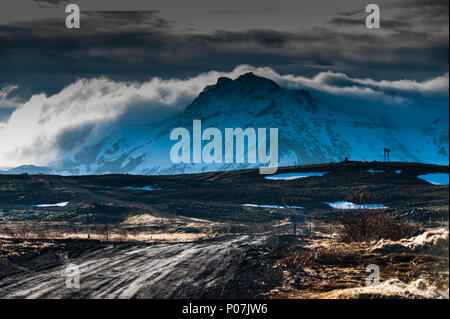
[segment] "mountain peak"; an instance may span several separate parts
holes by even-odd
[[[256,75],[252,72],[248,72],[241,75],[237,78],[237,80],[242,79],[247,80],[245,81],[260,79],[267,79]]]
[[[248,72],[238,77],[235,81],[239,83],[246,83],[244,84],[252,83],[256,85],[266,85],[273,88],[279,88],[278,84],[271,80],[264,77],[258,76],[256,75],[252,72]]]
[[[225,85],[232,82],[233,80],[227,77],[219,77],[217,81],[216,86],[223,85]]]
[[[229,88],[241,90],[246,89],[249,87],[254,87],[259,88],[263,90],[275,90],[280,88],[278,84],[271,80],[260,76],[258,76],[251,72],[246,73],[241,75],[237,78],[233,80],[227,77],[219,77],[216,84],[208,86],[204,88],[203,92],[214,91],[219,90],[225,88]]]

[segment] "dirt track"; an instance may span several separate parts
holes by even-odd
[[[111,245],[72,259],[67,259],[64,265],[40,271],[27,270],[0,280],[0,298],[180,298],[225,297],[257,296],[271,286],[270,281],[275,284],[277,274],[270,274],[259,261],[258,256],[264,256],[268,251],[268,237],[264,236],[254,237],[240,236],[211,242],[146,245]],[[64,271],[69,263],[78,265],[81,273],[79,290],[66,288],[66,276]],[[263,266],[271,278],[261,278]],[[245,281],[245,288],[239,284],[241,278]],[[262,284],[257,282],[266,280]]]

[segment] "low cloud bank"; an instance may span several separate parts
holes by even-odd
[[[417,98],[428,99],[436,97],[448,98],[449,78],[447,74],[422,82],[412,80],[390,81],[376,81],[368,78],[362,79],[350,77],[343,73],[323,72],[311,78],[291,75],[280,75],[269,67],[259,68],[248,65],[240,65],[230,72],[211,71],[191,78],[164,80],[155,77],[146,82],[117,82],[105,78],[81,79],[66,87],[57,94],[49,96],[43,94],[33,95],[26,103],[19,104],[7,97],[18,87],[10,86],[0,89],[0,110],[9,108],[8,120],[2,121],[0,116],[0,167],[13,167],[26,164],[45,165],[59,160],[62,155],[75,154],[80,147],[96,143],[119,126],[130,125],[153,125],[181,111],[201,92],[204,87],[215,83],[218,77],[226,76],[234,79],[243,73],[250,72],[272,79],[282,86],[289,88],[306,88],[324,94],[345,98],[355,98],[390,105],[409,105]],[[336,107],[346,107],[339,103]],[[68,139],[68,135],[77,137]]]

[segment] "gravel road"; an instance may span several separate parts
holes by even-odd
[[[75,258],[64,257],[64,264],[46,269],[34,271],[28,269],[0,280],[0,298],[192,298],[215,297],[258,297],[260,293],[274,285],[278,277],[270,271],[271,267],[262,262],[273,248],[273,243],[268,236],[244,236],[240,236],[195,243],[159,244],[150,245],[140,244],[132,245],[114,244],[87,252]],[[68,277],[67,268],[71,264],[78,266],[80,271],[79,282],[79,289],[67,288],[66,282]]]

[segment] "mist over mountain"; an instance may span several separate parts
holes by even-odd
[[[154,125],[113,125],[101,134],[95,134],[95,128],[87,126],[68,132],[58,143],[64,151],[58,155],[58,160],[51,163],[44,168],[36,166],[20,166],[8,172],[13,173],[96,174],[119,173],[142,174],[172,174],[241,169],[261,167],[258,163],[190,163],[173,163],[170,158],[170,149],[177,142],[169,140],[171,131],[178,127],[184,127],[192,133],[192,120],[201,120],[202,130],[213,126],[223,133],[226,128],[278,128],[279,142],[279,166],[295,165],[341,161],[345,158],[364,161],[383,160],[383,149],[386,147],[391,149],[391,161],[423,162],[441,164],[448,164],[448,118],[436,116],[424,121],[421,126],[413,125],[409,126],[402,122],[344,111],[342,107],[330,103],[330,93],[326,103],[322,102],[321,95],[317,98],[306,89],[288,88],[282,87],[272,80],[248,72],[234,79],[226,77],[219,77],[216,84],[206,86],[196,98],[181,112],[174,112]],[[64,147],[64,144],[78,147]]]

